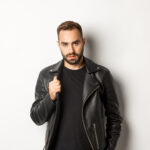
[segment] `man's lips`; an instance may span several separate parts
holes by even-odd
[[[73,55],[70,55],[67,57],[71,58],[75,58],[77,56]]]

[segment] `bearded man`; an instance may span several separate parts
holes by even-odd
[[[41,125],[47,122],[47,128],[45,138],[45,142],[44,149],[47,150],[114,150],[117,144],[121,129],[122,117],[120,116],[119,105],[116,93],[113,86],[113,81],[112,76],[109,69],[101,65],[97,64],[93,61],[83,55],[85,42],[85,37],[84,39],[81,26],[79,23],[71,21],[65,21],[59,25],[57,29],[58,39],[58,44],[63,58],[56,63],[46,67],[41,70],[38,77],[35,90],[35,100],[32,106],[30,111],[30,115],[35,124]]]

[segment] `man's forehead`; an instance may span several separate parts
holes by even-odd
[[[82,40],[82,38],[80,34],[75,34],[77,33],[71,34],[66,32],[66,35],[65,33],[63,34],[60,33],[59,37],[59,41],[64,42],[70,43],[73,42]]]

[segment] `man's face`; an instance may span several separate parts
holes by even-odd
[[[60,46],[61,53],[63,57],[66,62],[72,65],[77,64],[79,63],[81,58],[82,58],[84,49],[85,39],[83,38],[82,37],[78,29],[74,29],[70,30],[61,30],[59,34],[59,38],[58,42],[59,48]]]

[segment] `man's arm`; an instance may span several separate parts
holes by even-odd
[[[35,124],[40,125],[44,124],[48,120],[52,113],[55,107],[55,101],[53,101],[50,99],[50,95],[49,94],[45,89],[43,81],[42,72],[40,72],[36,83],[35,92],[35,100],[33,104],[32,105],[30,112],[30,116],[32,120],[33,120]]]
[[[118,139],[120,135],[121,129],[122,117],[120,116],[119,105],[116,93],[115,94],[115,90],[113,86],[113,79],[110,71],[108,69],[103,76],[104,92],[104,99],[105,114],[107,118],[106,131],[106,145],[105,150],[114,150],[116,146]]]

